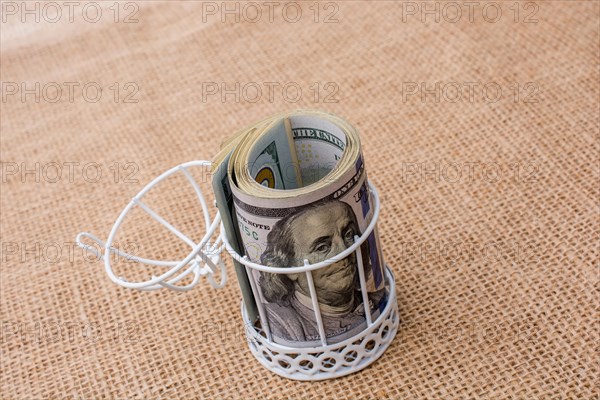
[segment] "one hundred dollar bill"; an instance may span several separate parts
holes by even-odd
[[[332,258],[352,245],[372,221],[374,211],[358,134],[352,126],[338,117],[317,111],[301,110],[274,116],[246,129],[225,143],[214,163],[219,171],[213,177],[213,186],[228,238],[236,251],[247,256],[251,261],[272,267],[284,268],[317,263]],[[369,305],[365,304],[360,290],[358,264],[355,253],[326,267],[312,271],[310,277],[306,274],[281,274],[253,271],[248,275],[243,267],[235,266],[248,314],[257,319],[262,309],[264,329],[269,329],[275,342],[296,347],[314,346],[323,342],[317,321],[309,280],[312,280],[327,343],[335,343],[353,336],[366,328],[366,306],[375,319],[385,305],[383,258],[376,228],[361,246],[362,260],[367,285]]]

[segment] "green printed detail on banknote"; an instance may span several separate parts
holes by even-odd
[[[212,185],[215,196],[216,205],[219,211],[227,239],[235,251],[239,254],[243,252],[243,245],[237,227],[237,222],[234,211],[233,196],[230,188],[225,166],[229,161],[231,153],[225,155],[222,164],[215,164],[213,172]],[[236,275],[248,317],[250,321],[258,321],[258,309],[251,288],[248,276],[246,272],[245,267],[234,259],[233,262]]]
[[[277,151],[276,142],[272,141],[259,155],[252,165],[251,170],[251,174],[258,183],[262,185],[270,188],[285,189],[281,168]]]

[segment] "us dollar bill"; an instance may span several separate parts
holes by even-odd
[[[293,142],[289,129],[289,123],[285,120],[274,119],[262,121],[237,133],[223,143],[220,151],[213,160],[212,167],[212,185],[216,203],[228,240],[234,251],[240,254],[244,254],[244,247],[234,207],[232,188],[228,174],[228,166],[236,163],[235,159],[231,161],[234,150],[249,136],[264,124],[271,130],[272,134],[267,145],[259,140],[256,144],[261,148],[253,164],[257,166],[264,165],[276,171],[279,164],[291,163],[296,157],[292,146]],[[249,319],[253,323],[258,322],[259,314],[249,277],[245,268],[242,264],[233,259],[234,267],[237,279],[242,295],[244,306]],[[290,181],[284,182],[281,173],[276,176],[277,180],[275,187],[283,189],[298,184]],[[279,157],[283,158],[286,162],[280,163]],[[257,174],[260,178],[260,168]]]
[[[367,175],[357,132],[350,124],[338,117],[317,111],[302,110],[274,116],[255,125],[228,142],[222,152],[228,154],[228,159],[218,161],[228,172],[221,177],[220,187],[226,187],[230,194],[230,206],[224,218],[229,219],[226,229],[238,247],[250,260],[267,266],[283,268],[313,264],[332,258],[352,245],[373,219],[374,205],[368,186]],[[280,274],[250,270],[244,277],[249,285],[254,284],[253,301],[265,321],[261,321],[276,343],[297,347],[315,346],[323,342],[313,306],[313,294],[317,297],[324,333],[328,344],[339,342],[355,335],[366,328],[366,306],[375,320],[385,305],[383,258],[376,228],[361,246],[362,263],[367,284],[368,305],[364,301],[360,291],[358,264],[356,252],[330,265],[307,274]]]

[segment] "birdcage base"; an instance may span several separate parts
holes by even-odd
[[[251,352],[264,367],[281,376],[295,380],[308,381],[322,380],[344,376],[358,371],[366,367],[378,359],[391,343],[397,332],[399,320],[394,278],[390,269],[386,265],[386,290],[388,294],[388,302],[383,311],[370,327],[358,334],[341,342],[326,346],[299,348],[286,347],[270,341],[251,324],[245,311],[245,307],[242,304],[242,313],[246,327],[245,332]]]

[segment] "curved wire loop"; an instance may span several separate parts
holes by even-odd
[[[292,274],[303,273],[326,267],[342,260],[351,254],[358,251],[361,244],[366,241],[369,236],[376,227],[380,212],[380,202],[379,195],[374,185],[368,182],[369,191],[373,198],[374,208],[373,215],[369,224],[359,237],[355,237],[354,243],[343,251],[332,257],[323,261],[312,264],[305,262],[303,266],[283,267],[274,267],[252,262],[246,255],[241,255],[235,251],[225,236],[221,238],[225,245],[225,247],[232,258],[245,266],[258,271],[279,274]]]
[[[220,225],[221,219],[218,211],[212,222],[206,201],[199,186],[187,169],[191,167],[211,167],[211,161],[198,160],[179,165],[165,172],[146,185],[129,203],[121,213],[114,224],[106,242],[87,232],[79,233],[76,238],[76,244],[85,250],[104,260],[105,271],[111,280],[118,285],[128,288],[146,291],[168,288],[177,291],[187,291],[196,286],[201,277],[206,277],[213,288],[220,288],[225,285],[227,278],[225,265],[222,259],[221,254],[224,247],[222,230],[217,236],[216,240],[210,242]],[[165,261],[149,259],[130,254],[113,247],[113,242],[119,228],[128,212],[136,206],[140,208],[192,248],[190,252],[183,260],[175,261]],[[193,241],[164,219],[142,201],[143,196],[152,188],[160,182],[178,172],[183,174],[191,184],[202,207],[205,225],[208,229],[198,244]],[[142,264],[169,268],[163,273],[141,282],[128,282],[125,278],[115,275],[111,263],[111,254],[115,254],[128,260]],[[192,282],[186,285],[176,284],[192,273]],[[104,249],[103,255],[95,246],[84,243],[84,240],[93,242]],[[215,280],[214,275],[219,269],[221,278],[219,282]]]
[[[361,245],[366,241],[375,229],[380,212],[380,200],[376,188],[369,182],[369,192],[372,197],[374,210],[370,222],[360,236],[355,235],[353,244],[343,251],[334,256],[323,261],[311,264],[306,259],[303,266],[273,267],[253,262],[245,255],[243,256],[236,252],[228,241],[226,237],[222,237],[225,247],[233,259],[244,265],[246,269],[252,291],[255,299],[262,328],[268,341],[272,343],[272,336],[264,304],[260,300],[256,279],[251,270],[277,274],[305,274],[309,290],[321,342],[322,346],[327,346],[328,342],[323,323],[317,294],[312,275],[312,271],[327,267],[346,258],[352,253],[356,253],[357,267],[359,277],[361,293],[364,304],[369,304],[367,284],[364,269]],[[365,307],[365,317],[368,328],[373,325],[373,319],[369,307]],[[385,265],[384,261],[380,259],[381,265]]]

